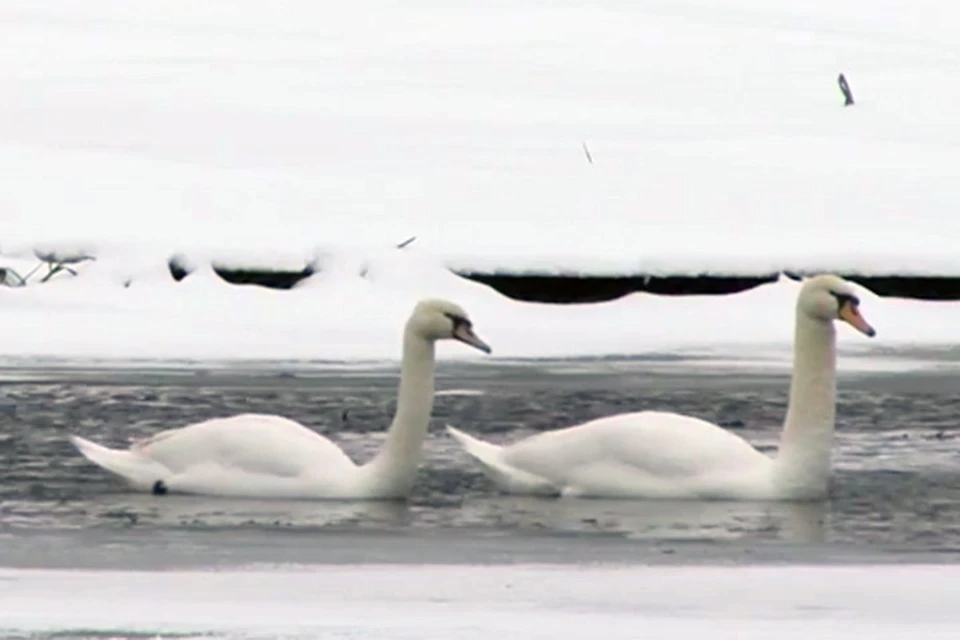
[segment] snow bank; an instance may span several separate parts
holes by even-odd
[[[335,6],[301,0],[270,6],[248,0],[212,0],[202,5],[56,1],[3,8],[4,37],[0,43],[0,173],[0,266],[32,267],[34,250],[96,254],[80,277],[18,291],[0,290],[3,354],[74,357],[375,359],[396,357],[399,329],[416,298],[440,294],[466,305],[499,356],[625,355],[655,350],[743,345],[789,347],[794,286],[785,282],[731,297],[671,299],[642,295],[588,307],[556,307],[517,303],[451,275],[444,267],[490,271],[596,274],[752,274],[791,269],[890,274],[960,275],[954,219],[960,206],[959,84],[955,82],[955,7],[939,2],[760,2],[756,0],[602,0],[585,4],[464,2],[448,7],[429,2],[372,0]],[[958,343],[958,305],[865,298],[880,335],[871,346]],[[298,270],[315,263],[321,272],[290,293],[224,286],[210,270],[210,264]],[[171,283],[165,263],[174,254],[201,270],[180,284]],[[845,109],[835,79],[843,71],[858,101]],[[865,339],[842,330],[843,346],[867,346]],[[445,346],[444,357],[475,357],[454,344]],[[414,234],[418,240],[402,253],[389,249]]]
[[[120,250],[163,258],[180,251],[205,255],[312,255],[317,248],[376,250],[417,234],[417,247],[448,265],[470,269],[594,273],[756,273],[788,268],[872,273],[960,275],[954,219],[960,204],[960,124],[955,113],[960,87],[954,80],[956,7],[939,2],[811,2],[602,0],[588,5],[467,2],[448,7],[416,0],[400,4],[378,0],[336,5],[294,0],[273,7],[248,0],[212,0],[200,8],[170,3],[129,6],[107,0],[55,1],[4,8],[4,38],[0,46],[0,167],[5,179],[0,201],[2,254],[44,243],[78,243],[104,254]],[[858,102],[845,109],[835,79],[843,71]]]
[[[951,638],[960,620],[960,597],[953,585],[959,576],[955,566],[753,567],[425,566],[307,566],[251,570],[134,572],[0,570],[0,629],[27,631],[101,630],[126,635],[136,632],[212,633],[240,637],[284,634],[290,637],[365,638],[579,638],[602,631],[603,638],[636,638],[639,630],[649,638],[854,638],[897,639],[905,637]]]
[[[609,355],[618,356],[681,351],[715,353],[727,349],[737,353],[767,351],[787,364],[793,336],[794,306],[799,284],[786,278],[736,295],[671,297],[637,293],[612,302],[586,305],[549,305],[512,301],[489,287],[455,276],[435,260],[408,249],[327,258],[321,270],[289,291],[226,284],[207,264],[177,284],[163,268],[140,270],[131,278],[131,266],[98,261],[84,265],[79,277],[61,276],[45,284],[0,291],[0,330],[3,336],[3,356],[128,359],[199,360],[287,359],[292,360],[397,360],[402,328],[415,302],[425,297],[443,297],[461,304],[470,313],[479,334],[493,346],[495,358],[556,357]],[[840,346],[847,351],[880,352],[919,346],[954,345],[960,340],[960,302],[925,302],[878,297],[861,288],[862,311],[879,332],[872,341],[846,326],[839,327]],[[491,359],[457,343],[442,343],[441,358]]]

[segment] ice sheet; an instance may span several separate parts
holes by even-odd
[[[205,633],[243,637],[282,633],[295,637],[354,638],[574,638],[599,634],[605,638],[668,637],[741,638],[853,638],[952,637],[960,620],[960,598],[953,586],[959,576],[955,566],[750,567],[468,566],[367,566],[266,567],[217,571],[111,572],[0,570],[0,629],[49,631],[92,630]]]

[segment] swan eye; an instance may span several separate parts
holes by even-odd
[[[472,324],[471,321],[464,317],[450,313],[444,313],[444,315],[450,319],[453,323],[455,329],[461,326],[465,326],[467,328],[471,328]]]
[[[841,293],[830,291],[830,294],[836,298],[838,303],[838,307],[842,307],[846,304],[851,304],[854,306],[859,306],[860,302],[859,298],[853,294]]]

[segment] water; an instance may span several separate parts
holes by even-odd
[[[442,366],[425,464],[410,501],[391,503],[232,500],[135,494],[80,456],[65,439],[72,432],[111,445],[206,418],[243,412],[275,413],[293,418],[332,438],[359,462],[377,451],[393,410],[396,372],[389,368],[281,364],[219,368],[191,363],[169,368],[23,367],[0,368],[0,638],[148,638],[152,637],[410,639],[577,638],[602,630],[607,639],[643,637],[778,638],[952,638],[960,621],[960,565],[959,373],[955,367],[913,370],[902,361],[882,363],[841,375],[834,480],[829,501],[805,504],[531,499],[500,496],[441,429],[448,422],[493,441],[505,441],[615,412],[668,408],[726,425],[765,451],[774,449],[786,404],[787,378],[782,367],[725,368],[728,363],[652,358],[627,361],[579,361]]]
[[[411,500],[406,503],[333,503],[235,500],[132,494],[106,473],[84,460],[64,438],[72,432],[115,447],[160,430],[220,415],[248,412],[281,413],[334,439],[357,461],[369,460],[379,446],[393,410],[396,376],[392,369],[321,368],[61,369],[7,369],[0,376],[0,566],[26,567],[154,568],[251,562],[561,562],[570,560],[681,563],[954,561],[960,558],[960,429],[960,374],[955,371],[900,371],[841,375],[834,480],[830,501],[810,504],[596,501],[501,497],[442,430],[446,422],[497,442],[617,412],[667,408],[707,419],[737,431],[762,450],[774,450],[786,405],[787,379],[784,372],[704,370],[649,361],[528,363],[497,366],[455,365],[442,367],[425,464]]]

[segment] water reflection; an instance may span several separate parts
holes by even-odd
[[[259,500],[171,495],[159,500],[152,496],[132,494],[117,501],[117,495],[100,500],[91,501],[90,507],[100,519],[113,519],[121,524],[212,528],[225,527],[277,527],[294,529],[341,528],[390,529],[410,525],[411,513],[407,505],[401,502],[277,500]]]
[[[464,503],[463,508],[479,521],[496,522],[499,526],[531,531],[539,530],[566,533],[603,533],[647,540],[713,540],[761,537],[799,543],[816,543],[824,540],[829,506],[824,502],[806,503],[660,501],[594,500],[548,500],[532,498],[499,497],[486,499],[473,499]]]
[[[276,500],[256,500],[172,495],[161,498],[135,493],[112,493],[59,505],[42,502],[3,502],[4,525],[22,527],[86,528],[93,519],[96,528],[124,529],[163,528],[188,529],[280,529],[292,531],[376,531],[465,529],[507,534],[606,536],[651,541],[714,541],[743,539],[774,540],[797,543],[817,543],[825,541],[829,503],[704,502],[684,501],[571,500],[502,496],[468,498],[458,503],[429,504],[400,502]]]

